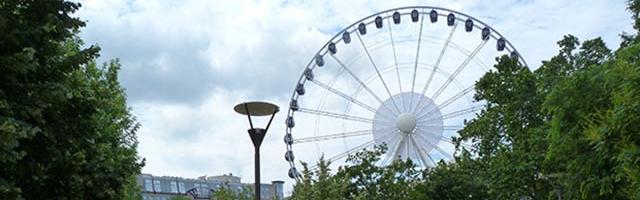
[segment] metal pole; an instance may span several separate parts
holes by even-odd
[[[259,146],[256,146],[255,149],[255,183],[254,192],[255,198],[256,200],[260,200],[260,163]]]
[[[262,129],[256,128],[257,129],[252,129],[248,130],[250,136],[254,146],[255,153],[255,158],[254,162],[255,164],[254,168],[255,172],[255,188],[254,186],[255,199],[258,200],[260,199],[260,162],[259,149],[263,139],[266,133],[266,129]]]

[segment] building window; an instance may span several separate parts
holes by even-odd
[[[200,189],[200,194],[204,196],[206,196],[208,192],[209,188],[208,190],[208,186],[207,184],[203,184],[201,185],[202,189],[201,191]]]
[[[183,193],[187,191],[187,188],[186,190],[184,182],[179,182],[178,185],[179,186],[178,191],[180,193],[182,192]]]
[[[153,191],[152,181],[149,179],[145,179],[145,191]]]
[[[193,183],[194,187],[195,189],[196,187],[196,194],[200,192],[201,191],[200,186],[200,184],[198,183]]]
[[[156,192],[161,192],[161,189],[160,180],[153,180],[154,185],[153,185],[155,193]]]
[[[170,186],[171,184],[171,193],[178,193],[178,185],[176,181],[171,181]]]

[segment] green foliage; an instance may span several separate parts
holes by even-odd
[[[634,27],[636,30],[640,30],[640,0],[628,0],[628,9],[631,13],[634,20]]]
[[[219,189],[218,189],[211,198],[213,200],[230,200],[235,198],[235,192],[227,187],[223,187]]]
[[[254,195],[252,188],[248,186],[244,186],[242,187],[242,191],[238,192],[233,190],[229,188],[228,184],[225,184],[224,186],[215,191],[215,192],[211,198],[213,200],[249,200],[254,199]]]
[[[136,154],[137,141],[135,135],[139,126],[126,104],[124,92],[117,79],[117,72],[120,67],[117,60],[98,66],[94,60],[98,55],[99,47],[81,48],[82,43],[76,36],[78,30],[85,23],[70,15],[81,5],[58,0],[42,1],[6,0],[0,3],[0,79],[0,144],[0,199],[7,199],[117,199],[126,198],[134,188],[127,188],[133,176],[139,173],[141,165]]]
[[[292,195],[290,199],[295,200],[299,199],[301,200],[306,199],[310,200],[331,199],[339,199],[347,192],[347,184],[346,177],[333,176],[329,167],[330,163],[326,162],[322,157],[318,163],[318,167],[312,170],[309,169],[307,163],[302,163],[303,169],[300,183],[295,186]]]
[[[522,197],[537,199],[545,198],[554,199],[559,194],[566,199],[633,199],[637,192],[636,174],[637,164],[637,135],[628,133],[638,133],[634,116],[622,113],[637,113],[633,105],[639,103],[632,88],[637,87],[638,55],[637,44],[633,44],[612,54],[599,37],[581,44],[577,38],[569,35],[559,41],[560,51],[533,73],[507,58],[498,58],[497,70],[485,74],[476,85],[476,100],[486,101],[487,105],[476,118],[467,123],[456,141],[476,141],[472,151],[477,158],[458,162],[454,165],[463,166],[469,161],[482,167],[474,172],[487,187],[489,199],[516,199]],[[615,113],[619,121],[612,127],[608,127]],[[616,108],[616,103],[626,106]],[[625,148],[621,149],[623,140]]]
[[[255,198],[254,191],[252,187],[250,186],[243,186],[242,189],[243,190],[239,193],[237,193],[234,199],[237,200],[251,200]]]
[[[640,85],[640,46],[636,43],[616,52],[615,57],[601,65],[595,66],[579,72],[557,85],[554,91],[550,93],[545,104],[545,108],[552,116],[550,123],[550,146],[546,161],[550,167],[547,173],[563,174],[556,180],[564,189],[566,198],[595,199],[611,198],[616,199],[635,199],[640,198],[640,190],[638,186],[638,178],[640,162],[640,139],[638,135],[640,131],[638,114],[640,96],[638,92]]]
[[[329,167],[330,164],[321,159],[317,167],[312,170],[308,168],[306,163],[302,163],[303,167],[302,176],[300,181],[294,188],[293,194],[290,199],[363,199],[415,199],[418,195],[413,188],[420,180],[419,172],[411,161],[396,161],[386,167],[381,167],[376,165],[382,155],[386,150],[386,146],[377,146],[373,149],[368,151],[362,151],[348,157],[347,161],[350,165],[340,167],[335,174],[331,174]]]
[[[124,189],[122,200],[141,200],[142,198],[142,188],[141,186],[137,184],[136,178],[135,176],[131,176],[125,184]]]
[[[192,198],[188,196],[176,196],[172,198],[170,199],[172,200],[192,200]]]
[[[456,164],[448,164],[440,161],[435,167],[428,169],[423,172],[423,181],[416,186],[415,188],[418,199],[431,199],[435,200],[444,199],[490,199],[487,192],[489,188],[488,188],[483,179],[485,175],[483,169],[484,167],[482,162],[471,158],[471,154],[467,151],[463,151],[462,155],[456,158]]]
[[[486,106],[475,119],[469,121],[459,133],[460,137],[454,140],[459,143],[463,141],[477,141],[475,147],[470,150],[479,158],[470,160],[470,155],[458,159],[463,162],[451,170],[474,170],[479,178],[475,180],[487,185],[487,194],[490,199],[517,199],[523,196],[527,196],[536,199],[542,196],[546,196],[550,187],[546,181],[541,179],[538,175],[544,155],[539,152],[543,152],[546,147],[544,134],[540,134],[543,123],[543,117],[539,113],[542,99],[538,95],[535,75],[526,67],[522,66],[514,59],[504,56],[497,59],[496,70],[486,73],[476,84],[476,91],[475,100],[487,102]],[[558,43],[569,46],[561,50],[561,54],[568,54],[578,42],[571,36]],[[474,162],[476,166],[469,166],[463,161]],[[465,165],[471,169],[466,169]]]
[[[628,5],[627,9],[631,12],[632,16],[632,18],[634,21],[633,26],[636,30],[637,33],[635,34],[622,33],[621,36],[622,40],[621,44],[621,48],[627,47],[631,44],[634,43],[640,43],[640,36],[638,36],[640,33],[640,0],[628,0]]]
[[[377,146],[371,151],[364,151],[356,153],[347,157],[347,163],[353,164],[340,168],[336,174],[339,177],[343,177],[343,181],[347,183],[346,193],[344,193],[345,197],[352,199],[415,199],[415,193],[411,186],[417,184],[420,179],[420,171],[416,170],[416,165],[409,160],[405,161],[395,160],[389,165],[383,167],[375,165],[380,161],[381,154],[382,156],[386,150],[386,146]]]

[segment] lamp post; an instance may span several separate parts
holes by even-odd
[[[275,115],[279,110],[278,106],[270,103],[264,102],[246,102],[238,104],[233,109],[238,113],[243,115],[247,115],[249,122],[251,128],[247,130],[251,139],[255,150],[254,156],[255,168],[254,166],[255,174],[255,187],[254,185],[255,199],[260,200],[260,160],[259,149],[261,144],[272,121]],[[267,116],[271,114],[271,117],[266,127],[267,128],[254,128],[251,116]]]

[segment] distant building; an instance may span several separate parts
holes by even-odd
[[[234,176],[232,174],[216,176],[203,176],[196,178],[188,178],[168,176],[154,176],[150,174],[142,174],[137,176],[137,183],[142,189],[142,196],[143,200],[168,200],[177,196],[187,196],[193,199],[209,199],[219,188],[226,187],[237,193],[249,191],[253,194],[253,183],[241,183],[240,177]],[[261,199],[284,199],[283,192],[283,181],[272,181],[272,184],[261,184],[261,189],[260,193]]]

